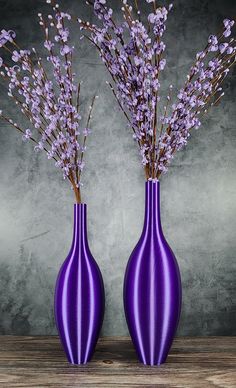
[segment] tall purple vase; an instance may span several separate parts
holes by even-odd
[[[90,251],[87,238],[86,214],[87,210],[86,204],[76,204],[74,207],[74,232],[72,245],[69,254],[61,268],[56,283],[54,308],[56,323],[61,342],[69,362],[73,364],[85,364],[92,358],[99,335],[102,324],[104,313],[104,287],[101,272]]]
[[[176,332],[179,320],[181,308],[181,280],[178,265],[174,255],[171,249],[166,241],[162,231],[160,213],[160,183],[157,181],[148,181],[146,184],[146,193],[145,216],[143,231],[140,239],[130,257],[125,274],[124,287],[124,307],[128,326],[133,343],[140,361],[146,365],[159,365],[165,362]]]

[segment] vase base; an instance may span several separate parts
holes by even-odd
[[[84,359],[80,359],[79,361],[78,357],[76,361],[76,358],[72,360],[67,357],[67,361],[72,365],[78,366],[82,365],[86,365],[87,364],[91,361],[92,357],[91,355],[91,357]]]
[[[149,361],[145,361],[141,359],[139,359],[140,363],[141,363],[146,366],[153,367],[160,367],[162,365],[166,363],[166,359],[164,359],[160,361],[151,362]]]
[[[73,362],[69,360],[68,359],[69,364],[70,364],[74,366],[80,366],[87,365],[90,361],[90,360],[82,362]]]
[[[148,367],[159,367],[164,364],[167,362],[165,361],[164,361],[156,363],[151,363],[140,361],[142,364]]]

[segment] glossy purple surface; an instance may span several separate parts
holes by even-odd
[[[173,253],[166,241],[162,231],[160,215],[160,182],[147,181],[146,184],[146,194],[145,217],[143,231],[140,239],[131,255],[127,266],[124,283],[124,305],[127,322],[132,340],[139,358],[141,362],[147,365],[159,365],[165,362],[173,340],[178,325],[181,308],[181,281],[180,274],[177,262]]]
[[[85,204],[76,204],[74,207],[74,234],[71,249],[67,258],[61,268],[57,280],[55,292],[55,301],[54,308],[56,323],[57,327],[64,350],[70,363],[75,364],[85,364],[91,359],[96,345],[102,324],[104,312],[104,289],[103,282],[100,270],[91,253],[88,244],[87,236],[86,217],[87,208]]]

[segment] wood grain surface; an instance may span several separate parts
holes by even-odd
[[[57,388],[66,387],[94,387],[99,388],[140,387],[144,388],[151,387],[194,387],[198,388],[207,387],[225,387],[236,388],[236,337],[184,338],[176,338],[166,364],[159,367],[150,367],[144,366],[138,362],[131,341],[127,338],[120,337],[108,338],[102,338],[99,342],[93,359],[87,366],[73,366],[68,364],[57,337],[28,337],[0,336],[0,387],[8,388],[17,387],[53,387]]]

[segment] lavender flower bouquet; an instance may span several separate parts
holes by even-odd
[[[72,68],[72,60],[74,48],[70,43],[69,30],[67,26],[68,22],[72,17],[68,14],[60,11],[58,4],[52,4],[52,14],[45,18],[39,13],[39,23],[45,33],[44,48],[48,51],[47,60],[52,68],[52,78],[49,77],[42,59],[35,49],[29,50],[21,49],[16,42],[16,35],[14,31],[2,30],[0,34],[0,48],[4,49],[7,55],[0,57],[0,76],[8,83],[8,96],[12,99],[29,122],[29,128],[23,129],[3,112],[0,110],[0,118],[17,129],[22,135],[23,141],[32,140],[35,144],[35,151],[46,151],[48,159],[53,159],[56,167],[62,170],[64,179],[68,179],[74,191],[77,203],[81,203],[81,176],[84,166],[84,153],[86,149],[86,140],[90,131],[89,127],[94,103],[96,97],[93,98],[85,126],[81,127],[80,102],[80,84],[75,85],[75,75]],[[52,2],[47,0],[47,4]]]
[[[235,63],[236,54],[235,39],[230,37],[234,21],[226,19],[223,21],[224,27],[219,35],[211,35],[204,49],[198,53],[188,75],[185,83],[177,95],[177,102],[171,102],[173,93],[171,84],[168,92],[162,113],[160,113],[160,76],[166,65],[164,54],[166,46],[163,40],[163,35],[166,29],[166,23],[172,4],[168,8],[157,6],[156,0],[146,0],[150,5],[151,9],[146,21],[144,22],[140,11],[138,0],[134,0],[134,7],[130,6],[127,0],[122,1],[123,5],[121,9],[124,20],[121,24],[117,24],[113,18],[113,10],[106,5],[106,0],[86,0],[87,4],[91,5],[98,20],[97,24],[85,23],[78,19],[82,30],[87,30],[92,33],[87,37],[98,49],[101,57],[112,78],[109,84],[115,96],[120,107],[124,113],[133,132],[133,136],[139,147],[147,179],[159,179],[162,174],[167,172],[168,167],[176,152],[182,149],[186,145],[192,129],[197,129],[201,126],[200,116],[208,112],[211,106],[218,104],[224,94],[221,85],[231,68]]]

